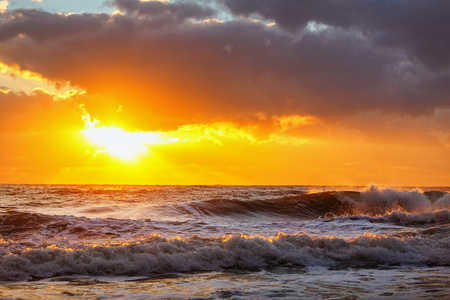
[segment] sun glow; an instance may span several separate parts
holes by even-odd
[[[105,152],[122,159],[131,160],[135,158],[140,153],[147,152],[148,148],[144,144],[143,138],[140,132],[135,133],[127,132],[119,128],[111,127],[102,127],[84,130],[84,132],[89,140],[94,144],[105,149],[102,150],[97,150],[97,153]]]
[[[125,160],[132,160],[136,159],[138,155],[143,153],[148,152],[148,146],[152,144],[157,144],[161,143],[158,132],[128,132],[117,127],[111,127],[99,126],[99,121],[95,119],[92,122],[89,114],[85,114],[83,118],[86,128],[82,131],[90,142],[101,148],[96,151],[96,153],[108,153],[118,158]]]
[[[86,128],[82,131],[90,142],[100,148],[95,151],[95,153],[107,153],[118,158],[125,160],[134,160],[141,154],[148,152],[150,145],[161,144],[186,143],[195,144],[212,144],[223,146],[226,144],[230,144],[243,142],[254,145],[274,144],[283,145],[291,145],[300,146],[312,143],[320,143],[320,141],[313,141],[309,139],[298,138],[286,135],[273,134],[264,139],[257,139],[251,131],[255,128],[247,127],[241,127],[231,122],[219,122],[207,124],[188,124],[180,126],[177,130],[166,132],[154,132],[150,131],[146,132],[129,132],[117,127],[112,127],[100,126],[100,122],[96,119],[91,120],[90,116],[85,110],[83,105],[80,106],[84,113],[83,118]],[[314,120],[308,117],[292,116],[282,118],[275,119],[277,125],[281,127],[281,132],[293,127],[314,122]]]

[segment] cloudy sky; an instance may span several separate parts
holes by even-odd
[[[7,183],[253,184],[414,185],[450,185],[450,0],[370,0],[352,1],[330,0],[304,0],[141,1],[137,0],[90,1],[48,0],[37,1],[3,0],[0,4],[0,182]]]

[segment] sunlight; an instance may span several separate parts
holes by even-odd
[[[271,144],[301,146],[314,143],[323,145],[322,141],[295,137],[286,135],[272,134],[266,139],[258,140],[252,133],[253,127],[240,127],[231,122],[218,122],[206,124],[187,124],[180,126],[175,131],[163,132],[158,131],[154,132],[150,131],[146,132],[129,132],[117,127],[112,127],[100,126],[100,122],[96,119],[91,120],[89,113],[86,112],[83,105],[80,106],[84,113],[82,117],[86,127],[82,131],[90,142],[100,148],[94,153],[107,153],[123,160],[135,160],[139,155],[148,151],[149,145],[178,143],[205,144],[211,143],[221,146],[232,143],[240,143],[244,142],[254,145],[258,145]],[[280,117],[273,120],[280,127],[282,132],[290,128],[315,122],[315,119],[309,116],[303,117],[295,115],[295,116]]]
[[[133,160],[137,158],[138,154],[144,153],[148,151],[148,145],[161,143],[158,132],[128,132],[116,127],[107,127],[103,126],[99,127],[99,121],[95,119],[91,122],[89,114],[85,114],[83,117],[86,129],[82,131],[90,142],[102,148],[96,151],[98,153],[108,153],[123,160]]]
[[[119,128],[111,127],[102,127],[98,128],[83,130],[89,140],[96,145],[105,148],[104,150],[98,150],[97,153],[105,152],[122,159],[129,160],[134,159],[140,153],[147,152],[148,148],[144,144],[143,136],[138,133],[127,132]]]

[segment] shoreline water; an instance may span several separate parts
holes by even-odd
[[[448,299],[450,274],[449,268],[426,268],[396,267],[372,269],[355,269],[333,270],[315,267],[309,270],[286,268],[269,271],[233,271],[167,274],[163,276],[117,277],[98,276],[92,277],[86,276],[58,277],[39,281],[29,282],[1,283],[2,288],[0,295],[1,299],[34,299],[38,298],[55,299],[87,299],[91,298],[98,299],[218,299],[271,299],[275,298],[292,299]]]

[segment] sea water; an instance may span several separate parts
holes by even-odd
[[[0,185],[0,299],[70,299],[74,298],[117,299],[253,299],[274,298],[297,299],[450,299],[450,187],[416,188],[285,186],[136,186],[88,185]]]

